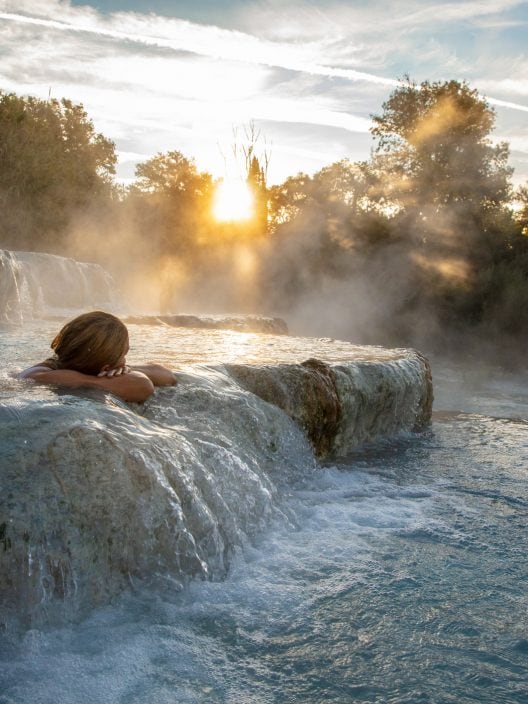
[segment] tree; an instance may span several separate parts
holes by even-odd
[[[367,170],[370,183],[369,196],[374,204],[389,215],[394,236],[406,243],[409,275],[401,292],[416,308],[438,315],[442,325],[477,323],[481,319],[486,291],[490,289],[481,274],[510,253],[511,213],[508,208],[511,192],[511,168],[508,164],[509,149],[506,143],[493,143],[491,137],[496,115],[484,98],[466,84],[456,81],[415,83],[408,80],[396,89],[382,107],[382,113],[373,117],[372,133],[377,142]]]
[[[243,128],[243,136],[239,138],[237,129],[233,129],[233,142],[232,149],[235,165],[242,161],[247,185],[253,196],[254,210],[254,215],[252,219],[252,226],[245,226],[246,233],[251,238],[265,235],[268,230],[268,189],[267,185],[268,169],[271,156],[270,145],[252,120]]]
[[[364,270],[366,259],[385,243],[389,234],[385,216],[370,208],[367,196],[368,183],[364,174],[364,166],[345,159],[325,167],[312,176],[300,173],[269,189],[270,219],[270,236],[263,268],[262,285],[266,292],[266,300],[274,302],[282,310],[288,306],[294,306],[307,294],[311,294],[319,286],[324,288],[328,282],[344,282],[358,276]]]
[[[15,248],[60,251],[64,248],[67,228],[75,215],[98,200],[110,197],[116,159],[113,143],[97,132],[82,106],[65,99],[44,101],[32,97],[24,98],[11,93],[0,92],[0,205],[3,215],[0,224],[0,238],[3,246]]]
[[[343,250],[348,251],[366,250],[386,235],[385,218],[371,208],[368,196],[369,183],[365,176],[365,166],[361,163],[354,163],[344,159],[323,168],[312,177],[301,173],[270,189],[269,193],[270,213],[270,230],[280,238],[284,232],[299,229],[301,219],[307,221],[304,226],[306,238],[317,230],[324,239],[338,248],[337,255],[342,260]]]
[[[516,200],[519,206],[519,208],[516,214],[516,220],[518,223],[524,236],[528,236],[528,183],[519,187],[516,193]]]
[[[167,195],[175,198],[200,197],[204,195],[211,189],[211,178],[209,174],[198,171],[193,159],[189,159],[180,152],[175,150],[164,153],[158,153],[152,158],[137,165],[135,173],[137,179],[134,185],[135,189],[144,194],[148,193],[160,195]]]
[[[399,209],[422,211],[426,204],[431,215],[448,208],[480,215],[487,210],[502,206],[509,199],[511,169],[508,165],[508,147],[506,143],[493,144],[489,138],[495,122],[495,114],[484,98],[466,84],[453,80],[445,82],[423,82],[419,87],[408,79],[406,83],[395,90],[384,104],[382,115],[373,116],[374,125],[370,131],[377,141],[372,166],[373,173],[378,175],[378,197],[385,196]]]
[[[152,158],[136,166],[136,180],[131,189],[131,197],[135,202],[145,235],[152,238],[154,247],[162,254],[180,254],[184,252],[190,255],[209,226],[212,192],[212,179],[209,173],[199,172],[193,160],[186,158],[180,151],[170,151],[166,153],[159,153]]]
[[[256,234],[262,235],[267,232],[268,224],[268,195],[265,170],[257,157],[253,154],[252,156],[248,156],[247,173],[247,184],[253,195],[255,212],[254,215],[254,221],[256,225]]]

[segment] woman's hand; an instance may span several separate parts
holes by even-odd
[[[124,375],[130,373],[131,368],[127,366],[120,367],[109,369],[103,369],[98,373],[97,377],[108,377],[110,378]]]

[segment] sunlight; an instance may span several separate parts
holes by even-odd
[[[220,183],[216,190],[213,209],[214,216],[217,220],[224,221],[246,220],[251,218],[254,214],[254,203],[253,196],[247,184],[241,180],[232,180]]]

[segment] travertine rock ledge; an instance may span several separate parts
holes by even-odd
[[[399,359],[391,360],[346,362],[329,364],[316,359],[310,359],[298,365],[226,365],[227,372],[244,387],[264,400],[281,408],[304,429],[318,458],[343,456],[362,443],[401,432],[421,430],[431,422],[433,391],[430,365],[423,355],[413,350],[406,350]]]
[[[0,408],[0,630],[14,631],[77,620],[139,580],[155,589],[160,582],[166,588],[180,588],[188,578],[219,579],[226,574],[233,549],[264,530],[273,516],[281,514],[282,488],[315,470],[315,455],[321,458],[342,457],[363,442],[425,427],[431,417],[432,387],[429,365],[420,353],[409,350],[362,349],[342,362],[311,359],[299,364],[219,364],[191,367],[178,374],[178,385],[160,389],[142,406],[129,405],[102,393],[44,387],[13,381],[13,395],[5,388]]]
[[[165,324],[174,327],[202,329],[227,330],[242,332],[253,332],[277,335],[288,335],[288,325],[280,318],[255,315],[197,315],[175,314],[173,315],[157,315],[129,316],[123,319],[126,324],[155,325]]]

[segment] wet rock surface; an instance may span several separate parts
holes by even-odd
[[[377,438],[392,435],[402,431],[418,431],[424,429],[431,421],[433,394],[431,370],[427,359],[417,351],[409,350],[405,359],[391,361],[371,362],[364,361],[329,364],[317,359],[310,359],[298,365],[226,365],[227,372],[245,388],[269,403],[278,406],[300,425],[306,433],[318,458],[346,456],[354,447]]]
[[[218,346],[214,363],[187,366],[177,372],[178,385],[159,389],[144,405],[127,404],[100,392],[56,388],[5,378],[0,390],[0,629],[17,630],[80,619],[137,582],[161,583],[180,590],[188,578],[220,579],[226,575],[232,550],[261,533],[280,509],[281,490],[316,468],[316,459],[339,459],[364,442],[426,427],[430,419],[432,398],[431,371],[426,359],[415,351],[356,348],[339,342],[225,332],[180,331],[163,326],[151,342],[147,334],[157,330],[146,326],[138,329],[141,356],[166,349],[167,363],[186,354],[179,343],[191,336],[192,346],[210,357],[213,338]],[[297,351],[311,347],[316,354],[331,351],[331,362],[317,357],[285,363],[220,363],[221,355],[254,355],[240,347],[248,343],[276,357],[295,360]],[[19,340],[8,349],[21,349]]]
[[[155,325],[167,325],[179,328],[190,328],[212,330],[231,330],[241,332],[253,332],[280,335],[288,335],[288,328],[284,320],[279,318],[256,315],[211,315],[207,316],[199,315],[177,314],[173,315],[159,315],[129,316],[123,319],[126,324]]]
[[[336,385],[335,375],[330,365],[315,359],[310,359],[298,365],[275,365],[271,366],[227,365],[227,371],[241,385],[267,402],[277,406],[295,420],[306,433],[318,457],[325,457],[331,453],[341,420],[341,405]]]

